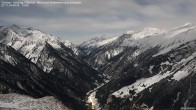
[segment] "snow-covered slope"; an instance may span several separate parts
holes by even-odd
[[[86,61],[103,72],[109,67],[110,63],[114,63],[113,61],[115,58],[115,62],[120,62],[119,58],[120,59],[124,59],[128,61],[130,59],[137,57],[138,55],[151,48],[159,47],[160,48],[158,53],[153,56],[163,54],[187,42],[191,41],[195,39],[196,25],[192,23],[186,23],[185,25],[172,29],[167,30],[165,29],[152,28],[148,27],[149,28],[144,28],[144,30],[137,32],[133,32],[126,34],[121,35],[111,42],[102,46],[97,46],[93,48],[81,48],[85,51],[89,52],[87,58],[86,56]],[[96,43],[89,45],[97,45],[97,41]],[[125,54],[129,53],[130,54],[126,55]],[[93,38],[92,41],[94,41]],[[117,65],[119,64],[114,64]]]
[[[186,23],[185,25],[172,29],[168,30],[155,28],[146,28],[142,31],[138,32],[134,32],[130,34],[125,35],[120,37],[115,41],[114,40],[113,45],[115,44],[119,44],[120,46],[131,47],[137,47],[147,49],[157,46],[160,46],[162,51],[166,51],[166,47],[167,49],[171,49],[174,48],[184,43],[195,39],[195,36],[194,36],[196,29],[196,25],[195,25],[191,23]],[[160,52],[160,54],[163,53],[165,52]],[[187,37],[184,37],[185,36]],[[120,41],[122,42],[119,42]]]
[[[54,96],[62,101],[66,105],[67,105],[71,108],[79,109],[77,108],[85,109],[83,100],[87,92],[97,86],[102,80],[102,75],[77,56],[71,49],[66,46],[73,45],[66,41],[64,42],[55,37],[48,34],[43,33],[37,30],[30,28],[21,28],[15,25],[7,27],[1,27],[0,30],[0,88],[0,92],[5,93],[13,93],[11,92],[26,94],[35,97]]]
[[[87,65],[84,61],[76,59],[76,57],[72,56],[67,56],[67,50],[58,50],[54,49],[51,45],[47,44],[44,49],[41,53],[41,58],[39,58],[39,64],[35,64],[10,46],[5,45],[0,43],[0,93],[16,93],[25,94],[33,97],[40,98],[46,96],[53,96],[61,100],[63,103],[71,108],[80,108],[84,109],[85,107],[82,100],[85,96],[86,92],[87,92],[97,86],[102,80],[98,72]],[[51,71],[47,73],[43,71],[46,68],[42,68],[43,65],[48,69],[52,67]],[[51,64],[53,65],[48,65]]]
[[[163,109],[180,109],[180,107],[196,107],[195,103],[196,95],[195,91],[196,89],[195,84],[196,62],[195,57],[196,59],[196,24],[188,23],[182,26],[168,30],[156,29],[155,28],[145,29],[140,32],[132,32],[129,34],[125,34],[119,37],[114,41],[109,44],[103,48],[102,46],[98,52],[94,51],[94,52],[87,61],[93,65],[96,65],[100,71],[103,71],[110,79],[110,81],[89,95],[89,99],[91,99],[92,103],[99,105],[98,110],[110,109],[114,110],[143,109],[152,109],[156,110]],[[117,56],[111,56],[117,53],[110,51],[121,48],[122,50]],[[102,63],[97,63],[96,61],[100,62]],[[109,54],[108,52],[112,52]],[[92,55],[94,58],[93,60]]]
[[[128,32],[120,36],[115,37],[101,37],[92,39],[81,44],[77,47],[68,41],[60,41],[58,38],[31,28],[21,28],[15,25],[8,27],[0,27],[0,42],[7,45],[0,44],[0,92],[8,93],[13,92],[26,94],[35,97],[41,97],[50,95],[58,97],[66,105],[70,105],[69,107],[77,109],[83,107],[85,108],[83,99],[87,96],[84,95],[91,89],[102,82],[98,70],[108,77],[109,81],[98,88],[91,92],[87,98],[92,107],[96,109],[120,110],[139,109],[153,109],[157,110],[164,109],[180,109],[180,107],[196,107],[195,103],[196,99],[196,73],[196,47],[196,25],[192,23],[186,23],[185,25],[171,29],[145,28],[144,30],[137,32]],[[88,64],[74,54],[80,55],[80,48],[86,52],[86,57],[81,57],[88,62]],[[43,102],[45,102],[45,99],[28,99],[27,104],[33,100],[38,105]],[[25,100],[20,99],[17,104],[15,102],[10,106],[18,109],[19,105]],[[45,109],[45,106],[50,107],[46,102],[38,107],[33,105],[28,107],[42,108]],[[2,101],[2,107],[7,107],[5,102]],[[7,46],[8,45],[14,47],[17,51],[12,48]],[[90,67],[90,66],[95,67],[98,71]],[[47,96],[46,100],[51,100]],[[31,60],[26,59],[24,56],[25,56]],[[23,57],[20,53],[24,55]]]
[[[80,78],[75,80],[71,80],[67,78],[66,77],[63,73],[58,73],[56,72],[57,75],[53,75],[56,73],[51,74],[47,74],[40,69],[37,65],[33,63],[28,59],[18,52],[11,47],[0,43],[0,92],[1,94],[10,93],[16,93],[28,95],[36,98],[40,98],[46,96],[53,96],[59,99],[66,105],[74,109],[76,105],[81,107],[84,105],[80,104],[82,101],[79,99],[83,96],[80,96],[86,92],[84,91],[89,91],[84,89],[88,86],[92,84],[81,86],[85,83],[80,84],[80,86],[75,85],[74,83],[78,83],[79,80],[81,80]],[[84,77],[85,75],[80,74]],[[5,57],[5,56],[9,56],[10,57]],[[79,89],[82,88],[82,90]],[[72,87],[69,86],[71,85]]]
[[[40,54],[46,43],[48,43],[53,47],[56,49],[62,48],[62,45],[64,45],[74,50],[74,52],[78,53],[76,47],[70,42],[66,40],[67,41],[63,42],[58,38],[52,35],[44,33],[36,29],[30,28],[22,28],[16,25],[11,25],[13,26],[1,27],[0,30],[0,42],[8,45],[13,47],[15,49],[21,53],[33,62],[36,63]]]
[[[79,45],[81,47],[97,47],[105,45],[110,43],[118,38],[117,36],[113,36],[107,35],[109,36],[103,36],[94,38],[90,40],[84,42]]]
[[[47,44],[51,45],[52,47],[53,48],[57,50],[65,50],[67,51],[62,51],[65,56],[79,57],[80,56],[84,55],[84,53],[77,48],[74,44],[67,40],[64,40],[64,41],[56,37],[49,34],[44,33],[36,29],[30,28],[22,28],[16,25],[11,25],[13,26],[7,26],[0,27],[0,43],[2,43],[12,47],[29,59],[34,63],[39,65],[39,67],[43,67],[42,69],[47,72],[50,72],[53,68],[53,61],[56,59],[51,60],[50,57],[48,60],[46,57],[45,61],[40,62],[39,60],[43,52],[43,51]],[[38,62],[42,64],[43,65],[38,64]]]
[[[99,47],[109,44],[118,38],[118,36],[105,35],[103,36],[94,38],[84,42],[79,45],[78,47],[85,51],[87,55],[92,51],[90,50],[92,50]]]
[[[74,44],[68,40],[65,40],[61,42],[65,45],[65,46],[69,48],[78,56],[81,56],[79,55],[83,56],[85,53],[78,48],[77,45]]]
[[[187,23],[184,25],[173,29],[167,30],[163,29],[151,28],[145,28],[143,31],[134,33],[129,36],[131,37],[128,37],[124,38],[122,43],[119,45],[124,46],[136,46],[144,48],[147,47],[147,48],[150,47],[160,46],[162,48],[174,48],[179,45],[184,43],[195,39],[195,36],[194,36],[196,29],[196,25],[195,25],[191,23]],[[184,37],[185,36],[187,37]]]
[[[161,29],[148,27],[149,28],[143,28],[145,29],[139,32],[134,32],[127,35],[131,35],[131,36],[124,39],[123,40],[122,44],[120,45],[123,46],[131,46],[138,41],[140,41],[142,39],[147,38],[151,36],[154,36],[162,34],[166,32],[166,30],[165,29]]]
[[[12,93],[8,94],[0,94],[0,109],[3,110],[13,109],[16,110],[72,110],[70,109],[64,105],[59,100],[52,96],[47,96],[42,98],[36,99],[29,96],[17,94],[15,93]]]

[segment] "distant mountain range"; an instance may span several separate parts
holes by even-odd
[[[75,45],[69,41],[60,39],[54,36],[42,32],[36,29],[30,28],[22,28],[16,25],[0,27],[0,93],[0,97],[4,97],[0,102],[0,108],[4,108],[25,109],[24,107],[20,107],[19,103],[25,105],[26,109],[43,109],[53,107],[46,105],[49,103],[56,105],[64,110],[68,109],[81,110],[89,109],[102,110],[155,110],[172,109],[177,110],[183,107],[196,107],[196,66],[196,25],[192,23],[186,23],[185,25],[171,29],[161,29],[148,27],[141,31],[136,32],[130,31],[121,35],[97,37],[84,42],[79,45]],[[23,100],[23,97],[30,97],[29,100],[19,101],[14,101],[14,105],[12,100]],[[39,107],[31,102],[39,103]],[[46,104],[42,104],[44,99]],[[9,102],[7,106],[5,102]],[[52,101],[50,102],[50,97]]]

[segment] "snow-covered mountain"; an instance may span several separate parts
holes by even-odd
[[[0,93],[0,97],[4,97],[0,101],[0,109],[9,109],[8,104],[12,107],[18,109],[44,109],[54,107],[59,107],[65,109],[74,109],[78,110],[82,109],[109,110],[132,110],[147,109],[154,110],[171,109],[178,110],[182,107],[196,107],[196,66],[196,25],[192,23],[186,23],[185,25],[171,29],[162,29],[149,27],[137,32],[129,31],[124,34],[116,36],[104,36],[92,39],[77,46],[66,40],[63,41],[51,35],[32,28],[21,28],[15,25],[4,27],[0,27]],[[102,75],[106,76],[108,80],[103,83],[105,79]]]
[[[78,56],[84,56],[86,54],[78,48],[77,45],[74,44],[68,40],[65,40],[61,42],[65,45],[65,46],[69,48]]]
[[[46,72],[50,72],[53,68],[53,61],[56,59],[52,59],[47,57],[45,61],[41,60],[43,61],[41,63],[40,58],[42,58],[43,54],[42,54],[44,49],[49,45],[56,50],[63,52],[65,56],[73,56],[77,59],[76,57],[80,55],[81,55],[85,54],[77,48],[74,44],[67,40],[62,41],[62,40],[56,37],[49,34],[44,33],[36,29],[30,28],[22,28],[16,25],[11,25],[13,26],[4,26],[0,27],[0,42],[7,45],[12,47],[19,52],[29,59],[34,63],[35,63]],[[62,51],[62,50],[66,50],[67,51]]]
[[[106,45],[112,42],[118,38],[118,36],[105,35],[103,36],[102,36],[94,38],[91,39],[82,43],[78,46],[80,49],[85,51],[87,55],[89,55],[93,49]]]
[[[131,59],[145,51],[151,48],[157,47],[161,48],[158,54],[156,55],[162,54],[172,49],[173,48],[177,47],[182,44],[195,39],[194,36],[194,31],[196,27],[196,25],[195,25],[191,23],[186,23],[185,25],[172,29],[168,30],[164,29],[152,28],[145,28],[144,30],[137,32],[132,32],[128,34],[124,34],[118,37],[114,40],[102,46],[99,46],[95,48],[91,48],[91,50],[85,60],[91,65],[92,65],[100,70],[104,73],[109,73],[105,70],[109,69],[107,68],[111,69],[113,68],[109,68],[111,64],[116,63],[115,65],[124,65],[117,59],[124,59],[128,60]],[[80,48],[85,51],[90,49],[85,48],[90,46],[86,46],[80,45]],[[94,43],[97,44],[98,42]],[[183,36],[188,36],[186,37]]]
[[[30,28],[22,28],[16,25],[11,25],[13,26],[4,26],[0,27],[0,42],[8,45],[13,47],[15,49],[21,53],[33,62],[36,63],[40,54],[40,53],[46,44],[47,43],[49,43],[53,48],[57,49],[62,48],[62,45],[64,45],[69,48],[72,49],[76,53],[74,54],[78,54],[78,50],[74,44],[67,40],[63,41],[62,41],[58,38],[52,35],[48,34],[47,34],[36,29]]]
[[[78,109],[80,108],[85,109],[84,102],[82,101],[85,97],[85,93],[92,89],[98,84],[99,84],[101,79],[99,79],[97,71],[94,70],[88,66],[87,66],[81,62],[78,62],[75,58],[71,61],[66,61],[60,57],[54,57],[58,59],[54,61],[56,62],[55,66],[55,70],[53,70],[49,73],[45,73],[42,69],[21,54],[11,47],[4,44],[0,44],[0,93],[6,94],[9,93],[16,93],[28,95],[35,98],[41,98],[47,96],[53,96],[57,98],[70,108],[74,109]],[[57,53],[50,52],[51,55],[57,55]],[[55,51],[54,49],[51,51]],[[77,71],[80,70],[80,72]],[[70,64],[73,63],[75,64]],[[66,66],[68,65],[69,67]]]
[[[110,110],[147,109],[152,109],[156,110],[163,109],[179,109],[182,107],[196,107],[195,103],[196,97],[195,74],[196,56],[195,51],[196,53],[196,24],[188,23],[184,25],[170,30],[151,28],[146,28],[142,31],[138,32],[132,32],[128,34],[124,34],[112,42],[102,47],[95,48],[96,51],[92,50],[92,55],[86,58],[89,64],[92,64],[110,78],[110,81],[97,89],[89,95],[88,102],[92,103],[92,108],[105,110],[106,109]]]
[[[28,28],[21,28],[15,25],[8,27],[1,27],[0,34],[0,71],[0,93],[18,93],[27,95],[31,96],[35,98],[39,98],[47,96],[53,96],[57,98],[70,108],[75,109],[85,109],[84,101],[83,100],[87,92],[95,87],[102,82],[102,75],[97,71],[91,67],[85,62],[76,55],[74,53],[71,49],[67,47],[70,43],[65,46],[64,42],[55,37],[48,34],[45,34],[37,30]]]

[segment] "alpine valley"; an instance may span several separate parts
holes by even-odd
[[[109,36],[103,36],[91,39],[80,44],[76,45],[67,40],[62,40],[52,35],[45,33],[33,28],[20,27],[16,25],[6,26],[0,26],[0,110],[179,110],[183,108],[192,108],[196,107],[196,31],[196,25],[192,23],[186,23],[185,25],[171,29],[161,29],[148,27],[136,32],[132,31],[127,32],[121,35]]]

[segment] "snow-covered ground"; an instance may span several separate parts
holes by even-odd
[[[5,110],[11,109],[16,110],[70,110],[70,109],[62,104],[62,102],[61,102],[57,99],[52,96],[47,96],[42,98],[36,99],[33,98],[25,95],[22,95],[14,93],[9,93],[11,94],[0,94],[0,110],[4,109]]]
[[[178,68],[182,68],[176,72],[172,71],[174,72],[168,71],[163,73],[162,71],[166,71],[164,70],[160,71],[160,73],[151,77],[147,78],[143,78],[138,80],[134,83],[130,85],[124,87],[118,90],[111,94],[114,95],[116,97],[125,98],[131,96],[130,91],[134,91],[136,93],[131,95],[137,96],[137,94],[153,85],[153,84],[157,83],[163,79],[169,76],[171,76],[171,79],[168,80],[174,80],[178,81],[183,79],[187,77],[191,74],[192,71],[196,71],[195,63],[192,59],[196,57],[196,55],[194,52],[193,54],[186,58],[184,58],[180,61],[175,64],[171,64],[167,61],[163,63],[160,64],[162,65],[164,64],[169,65],[173,65],[171,66]],[[149,71],[151,71],[154,66],[152,66],[154,65],[150,66]],[[182,66],[185,65],[187,66]]]
[[[130,90],[135,92],[135,94],[133,95],[138,96],[136,95],[145,89],[158,82],[164,78],[165,78],[170,75],[173,74],[169,72],[169,71],[167,72],[162,75],[163,74],[158,74],[154,76],[147,78],[143,78],[138,80],[134,83],[128,86],[126,86],[117,91],[112,94],[113,95],[116,97],[125,98],[125,97],[130,96],[130,92],[129,92]]]

